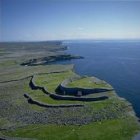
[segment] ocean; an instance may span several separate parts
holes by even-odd
[[[132,104],[137,116],[140,117],[140,41],[124,40],[114,40],[116,41],[110,40],[76,40],[74,41],[63,41],[64,45],[68,46],[68,50],[66,50],[66,53],[70,53],[74,55],[79,55],[84,57],[84,59],[78,59],[66,61],[61,62],[61,63],[68,64],[74,64],[75,72],[81,75],[95,76],[106,81],[112,85],[115,89],[118,95],[128,100]]]

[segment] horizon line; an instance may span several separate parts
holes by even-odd
[[[118,40],[122,41],[120,40],[125,41],[140,41],[140,38],[109,38],[111,39],[107,38],[96,38],[98,39],[94,38],[95,39],[91,38],[80,38],[78,39],[57,39],[43,40],[14,40],[4,41],[0,41],[0,43],[16,43],[20,42],[18,43],[22,42],[20,43],[25,42],[43,42],[58,41],[89,41],[87,40],[92,41],[118,41],[116,40],[120,41]]]

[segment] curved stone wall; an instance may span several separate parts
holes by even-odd
[[[114,90],[114,89],[99,88],[82,88],[74,87],[72,88],[67,86],[69,83],[75,80],[77,80],[83,77],[77,76],[75,77],[73,77],[65,80],[61,83],[57,89],[57,93],[60,95],[66,95],[77,96],[78,92],[81,92],[82,95],[86,95],[96,93],[106,92]]]
[[[77,104],[62,104],[58,105],[54,104],[55,105],[45,104],[35,100],[30,96],[26,93],[25,92],[24,97],[27,98],[29,103],[31,104],[35,104],[42,107],[54,107],[52,108],[56,107],[54,108],[65,107],[82,107],[85,105]]]
[[[32,77],[29,84],[32,90],[37,90],[38,89],[43,91],[44,93],[49,94],[50,94],[45,87],[36,85],[36,84],[34,80],[34,76],[32,76]]]
[[[50,94],[50,97],[57,100],[65,100],[78,101],[98,101],[108,99],[108,97],[107,96],[103,96],[94,98],[90,97],[89,98],[87,97],[79,97],[69,96],[65,96],[54,94]]]
[[[52,98],[58,100],[65,100],[80,101],[96,101],[108,99],[108,97],[107,96],[103,96],[94,98],[80,97],[65,96],[67,95],[63,96],[65,95],[60,95],[53,93],[51,93],[48,91],[47,90],[45,87],[43,87],[36,85],[34,80],[34,76],[33,76],[30,81],[30,87],[34,90],[38,89],[43,91],[43,92],[47,94]]]

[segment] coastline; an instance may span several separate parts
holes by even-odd
[[[116,104],[116,100],[110,100],[110,102],[105,102],[101,101],[94,104],[88,105],[95,108],[97,104],[97,115],[98,115],[98,109],[99,109],[100,113],[101,117],[102,116],[102,112],[104,116],[102,120],[95,121],[95,123],[99,128],[100,124],[101,123],[108,123],[112,121],[113,121],[115,122],[118,126],[118,124],[121,119],[124,121],[126,120],[122,118],[130,119],[129,118],[129,116],[132,120],[132,126],[133,124],[136,128],[134,129],[137,129],[135,120],[139,119],[137,118],[132,106],[126,99],[122,98],[119,97],[115,91],[115,99],[117,99],[118,102]],[[42,77],[46,76],[46,70],[49,74],[49,70],[50,72],[55,71],[60,69],[60,71],[64,71],[64,69],[70,70],[69,69],[71,68],[67,68],[67,65],[63,66],[64,65],[51,65],[45,66],[37,65],[33,67],[32,66],[28,66],[24,67],[25,66],[20,66],[19,65],[24,60],[18,62],[18,65],[18,66],[16,66],[17,64],[13,64],[12,62],[11,66],[4,66],[5,68],[10,67],[12,68],[11,74],[9,73],[10,69],[6,74],[6,72],[2,72],[1,75],[4,77],[1,79],[5,79],[5,81],[8,81],[12,77],[16,79],[20,78],[21,76],[26,76],[27,77],[27,72],[29,76],[33,75],[33,73],[39,73],[43,72]],[[11,98],[12,101],[13,99],[13,102],[16,102],[15,106],[22,107],[22,104],[24,105],[25,104],[28,109],[28,106],[32,106],[34,109],[30,109],[30,111],[34,110],[39,113],[42,108],[33,105],[29,105],[25,99],[24,101],[23,94],[27,90],[29,93],[31,89],[28,88],[29,81],[30,77],[26,79],[23,79],[23,77],[19,83],[18,81],[12,81],[8,83],[0,83],[2,87],[6,93],[5,93],[4,92],[2,96],[4,101],[7,101],[7,98],[3,97],[5,96],[3,95],[9,92],[7,87],[8,87],[13,84],[13,85],[10,91],[13,95],[14,93],[16,98],[17,94],[15,91],[11,91],[13,90],[13,87],[17,87],[20,82],[22,83],[24,81],[26,81],[26,87],[23,86],[24,87],[22,93],[18,95],[22,101],[23,103],[19,105],[19,101]],[[116,114],[118,118],[113,119],[109,119],[107,118],[108,114],[109,113],[115,115],[113,116],[114,118]],[[62,121],[58,122],[61,124],[62,122],[64,128],[67,127],[69,128],[70,126]],[[10,133],[12,137],[12,134],[15,135],[15,133],[7,130],[7,133],[4,134],[10,135]],[[76,115],[74,119],[76,119],[76,117],[78,122],[78,120],[83,115],[80,115],[78,119],[77,116]],[[24,120],[24,116],[22,119],[17,117],[20,120],[18,121],[22,121]],[[86,124],[87,127],[91,125],[89,120],[89,123]],[[71,120],[73,118],[68,118],[71,116],[68,116],[67,120]],[[14,129],[16,133],[19,131],[17,126],[17,130],[15,129]],[[108,128],[109,126],[113,127],[111,124],[107,124]],[[85,115],[92,112],[85,112]],[[57,122],[59,120],[56,116],[56,120],[55,121]],[[103,109],[98,107],[100,107],[100,105],[104,107]],[[41,93],[39,91],[37,94],[41,95]],[[124,111],[126,113],[125,116],[123,115]],[[115,105],[111,108],[110,109],[111,106],[109,105]],[[22,86],[21,87],[20,85],[19,91],[20,91]],[[122,107],[126,107],[127,110],[126,110]],[[71,113],[71,111],[73,110],[69,110],[70,115]],[[118,114],[119,110],[121,114],[120,115]],[[60,115],[59,111],[57,115],[55,116]],[[117,123],[114,121],[116,121],[115,119],[118,119],[117,122]],[[19,74],[18,76],[17,74],[17,69]],[[5,122],[3,126],[7,124]],[[131,122],[127,127],[130,125],[131,127]],[[106,104],[110,104],[108,105],[106,107]],[[31,124],[26,120],[29,124],[27,125]],[[73,119],[73,123],[77,121],[74,121]],[[97,122],[99,121],[99,125]],[[18,125],[15,123],[14,121],[15,125]],[[22,133],[22,129],[20,129],[21,131]],[[9,99],[8,102],[10,103]],[[44,120],[41,121],[45,121],[45,118]],[[20,127],[23,128],[24,130],[24,127]],[[28,60],[28,58],[25,59]],[[33,91],[30,92],[33,93]],[[88,103],[86,104],[87,106],[88,104]],[[38,110],[36,110],[37,107]],[[63,112],[62,109],[61,112]],[[76,125],[72,126],[75,127],[75,126]],[[84,125],[81,126],[84,127]],[[55,125],[54,129],[56,127]],[[81,134],[81,132],[78,133]],[[18,59],[20,58],[19,56]],[[44,95],[43,98],[44,100]],[[36,120],[31,120],[34,121]],[[26,130],[26,125],[25,128]],[[8,72],[8,76],[7,74]],[[107,110],[107,114],[106,112]]]

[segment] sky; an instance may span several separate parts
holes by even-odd
[[[140,0],[134,1],[136,0],[118,0],[120,1],[114,0],[97,0],[99,1],[91,0],[0,0],[0,41],[31,41],[54,40],[82,39],[140,39]]]

